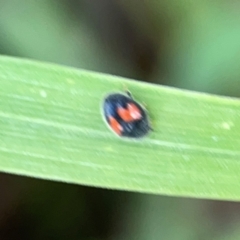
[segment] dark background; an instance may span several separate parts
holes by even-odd
[[[193,1],[181,0],[124,0],[83,0],[79,1],[67,0],[43,0],[39,1],[29,0],[0,1],[0,54],[35,59],[137,79],[144,81],[199,91],[238,97],[240,92],[240,2],[236,0],[197,0]],[[240,203],[166,197],[100,189],[46,181],[10,175],[1,173],[0,178],[0,240],[31,239],[80,239],[93,240],[114,239],[121,240],[126,239],[151,240],[155,239],[188,240],[223,240],[240,239]]]

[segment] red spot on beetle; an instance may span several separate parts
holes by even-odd
[[[117,112],[120,117],[126,122],[130,122],[141,119],[142,116],[141,113],[139,109],[136,105],[132,103],[128,103],[127,105],[127,109],[121,107],[117,109]]]
[[[121,133],[123,130],[122,126],[120,125],[116,119],[110,116],[109,117],[109,121],[110,125],[114,132],[115,132],[119,135],[121,135]]]

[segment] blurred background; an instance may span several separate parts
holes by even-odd
[[[107,73],[154,83],[229,96],[239,97],[240,88],[240,0],[147,0],[78,0],[43,0],[39,1],[29,0],[0,1],[0,54],[27,58]],[[21,177],[1,173],[0,178],[0,240],[70,239],[75,240],[121,240],[125,239],[150,240],[160,239],[183,240],[235,240],[240,239],[240,203],[167,197],[100,189]]]

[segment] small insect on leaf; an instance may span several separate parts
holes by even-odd
[[[118,136],[122,137],[133,138],[140,138],[146,136],[152,128],[151,128],[146,110],[137,102],[132,98],[131,94],[127,93],[128,94],[118,93],[113,93],[104,98],[103,107],[104,118],[107,124],[113,132],[115,132]]]

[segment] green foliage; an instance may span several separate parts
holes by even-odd
[[[150,193],[205,198],[240,200],[239,174],[240,168],[239,160],[240,102],[235,99],[213,96],[127,80],[123,78],[47,64],[5,57],[0,57],[0,80],[1,84],[0,99],[0,127],[1,131],[0,152],[0,171],[35,177],[114,189],[120,189]],[[106,127],[101,115],[101,103],[105,95],[113,91],[122,91],[126,88],[130,89],[136,100],[146,105],[154,131],[143,140],[125,140],[117,137]]]

